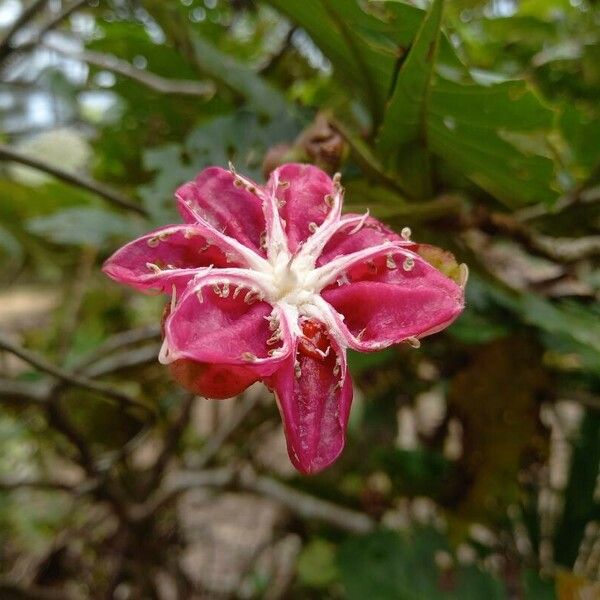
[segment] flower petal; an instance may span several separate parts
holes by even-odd
[[[169,365],[172,376],[182,386],[195,394],[214,399],[221,399],[230,398],[239,394],[261,377],[252,367],[229,365],[224,365],[201,363],[187,359],[179,359]]]
[[[305,349],[299,339],[294,355],[290,355],[282,366],[267,382],[275,394],[283,421],[289,455],[292,462],[299,471],[310,474],[319,472],[333,463],[341,453],[345,444],[345,436],[352,398],[352,383],[346,364],[345,351],[329,338],[330,350],[324,357]]]
[[[444,328],[457,318],[464,308],[464,292],[462,288],[416,254],[399,246],[385,249],[365,260],[359,260],[346,266],[345,270],[339,275],[336,283],[324,289],[320,295],[345,318],[338,323],[342,330],[346,330],[346,337],[350,346],[361,351],[377,350],[411,338],[419,338],[436,332]]]
[[[392,241],[411,249],[415,245],[402,238],[395,232],[376,219],[367,215],[362,215],[347,213],[340,219],[336,231],[328,241],[317,261],[317,266],[321,266],[339,256],[346,255],[363,249],[381,244],[386,241]]]
[[[233,254],[229,255],[222,249],[208,241],[201,228],[194,226],[175,225],[157,229],[127,244],[114,253],[104,264],[103,271],[114,280],[131,286],[142,291],[157,290],[171,294],[173,284],[180,292],[200,268],[211,266],[225,266]]]
[[[278,309],[263,301],[261,290],[250,273],[231,276],[226,275],[224,270],[216,270],[195,280],[171,312],[165,323],[165,336],[168,355],[164,362],[186,358],[202,363],[250,366],[260,376],[270,375],[290,352],[290,335],[279,317]]]
[[[243,186],[236,185],[236,176],[229,171],[218,167],[211,167],[202,171],[194,180],[183,185],[176,192],[179,212],[189,224],[204,220],[218,230],[235,239],[264,256],[261,246],[261,236],[266,229],[261,200]]]
[[[300,244],[308,238],[325,219],[331,207],[330,203],[334,193],[334,184],[331,178],[324,172],[316,167],[306,164],[290,163],[282,166],[272,172],[266,187],[268,193],[275,193],[279,203],[279,214],[285,222],[285,228],[290,252],[294,253]]]

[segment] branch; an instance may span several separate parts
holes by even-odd
[[[0,348],[13,354],[41,371],[45,372],[73,386],[93,391],[119,402],[142,408],[147,411],[152,411],[151,407],[133,397],[110,386],[67,371],[48,362],[43,358],[13,343],[5,336],[0,334]]]
[[[138,366],[152,362],[156,362],[160,349],[160,344],[152,344],[133,350],[129,349],[103,358],[99,358],[96,362],[85,368],[83,372],[86,376],[95,378],[124,369]]]
[[[512,215],[504,213],[489,213],[479,212],[484,225],[489,225],[493,228],[516,239],[532,251],[545,256],[555,261],[565,263],[574,262],[600,253],[600,236],[587,236],[579,238],[557,238],[540,234],[532,230],[524,223],[518,220]]]
[[[71,5],[66,6],[58,13],[43,24],[36,36],[37,40],[41,39],[46,33],[58,25],[64,20],[71,16],[71,14],[87,3],[87,0],[75,0]]]
[[[200,469],[210,462],[218,452],[226,440],[244,420],[247,415],[257,403],[261,397],[261,393],[253,390],[246,393],[243,399],[234,412],[214,433],[205,443],[196,455],[194,462],[194,467]]]
[[[45,6],[48,0],[35,0],[27,7],[26,7],[13,24],[0,42],[0,62],[2,62],[6,56],[10,54],[12,50],[11,43],[12,38],[23,26],[27,25],[36,14],[45,8]]]
[[[77,186],[93,193],[101,197],[115,205],[143,216],[148,216],[147,211],[142,207],[132,203],[118,192],[109,187],[89,178],[69,172],[24,154],[4,144],[0,144],[0,160],[4,160],[16,162],[47,173],[67,183]]]
[[[178,416],[168,429],[166,433],[163,447],[151,469],[150,479],[148,483],[148,491],[153,491],[159,483],[164,471],[176,449],[182,435],[188,425],[196,396],[192,393],[187,393],[183,402]]]
[[[160,326],[148,325],[142,327],[124,331],[113,335],[108,338],[82,359],[77,365],[77,370],[82,369],[89,366],[93,363],[109,354],[126,346],[142,342],[160,338]]]
[[[29,403],[30,404],[42,404],[46,401],[51,387],[47,385],[42,385],[21,381],[16,381],[8,379],[0,379],[0,399],[5,397],[9,400]]]
[[[163,506],[184,491],[197,487],[209,487],[249,491],[268,497],[279,502],[295,514],[303,518],[321,521],[345,531],[353,533],[367,533],[373,531],[377,525],[376,521],[364,513],[327,501],[297,490],[268,476],[257,475],[250,467],[240,469],[227,468],[203,471],[182,471],[169,477],[170,490],[158,501],[153,502],[155,509]]]
[[[201,97],[208,99],[214,95],[216,86],[211,82],[201,82],[190,80],[181,80],[165,78],[156,74],[137,68],[128,62],[113,55],[90,51],[73,52],[50,44],[44,44],[44,47],[63,55],[118,74],[133,80],[147,87],[160,93]]]
[[[5,491],[11,491],[24,488],[45,490],[49,490],[71,492],[71,493],[76,491],[77,487],[64,482],[49,480],[14,479],[0,479],[0,490]]]

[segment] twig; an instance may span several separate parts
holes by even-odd
[[[160,326],[150,325],[118,333],[111,336],[93,350],[80,361],[77,364],[76,370],[83,369],[88,366],[109,354],[126,346],[132,345],[137,343],[160,338]]]
[[[148,216],[147,211],[143,207],[133,204],[119,193],[109,187],[89,178],[69,172],[32,157],[26,155],[4,144],[0,144],[0,160],[6,160],[19,163],[47,173],[65,182],[79,187],[96,194],[115,205],[143,216]]]
[[[0,334],[0,348],[13,354],[36,368],[53,376],[73,386],[93,391],[120,402],[145,409],[147,411],[152,410],[149,406],[135,398],[110,386],[64,370],[48,362],[43,358],[15,344],[6,337]]]
[[[0,42],[0,63],[12,51],[11,42],[13,36],[23,27],[39,12],[43,10],[48,0],[34,0],[29,6],[25,8],[19,17],[18,17]]]
[[[258,475],[249,467],[240,469],[228,468],[200,471],[182,471],[171,476],[166,483],[170,489],[154,499],[152,504],[154,511],[171,501],[184,491],[198,487],[213,487],[221,489],[233,489],[253,492],[276,500],[300,517],[325,522],[342,530],[354,533],[367,533],[376,529],[377,523],[366,514],[336,504],[297,490],[270,477]]]
[[[373,531],[376,526],[376,522],[365,514],[301,492],[270,477],[256,475],[250,470],[243,470],[239,479],[239,485],[241,489],[258,493],[278,501],[296,514],[304,518],[322,521],[346,531],[354,533],[367,533]]]
[[[260,75],[265,76],[272,72],[273,70],[291,47],[292,43],[292,39],[298,28],[297,26],[291,26],[288,30],[279,48],[272,54],[267,59],[263,65],[259,67],[257,71]]]
[[[41,385],[28,382],[4,379],[0,379],[0,398],[6,398],[12,401],[26,402],[32,404],[43,404],[47,399],[50,386],[43,384]]]
[[[133,80],[151,89],[164,94],[183,95],[210,98],[215,94],[215,85],[211,82],[187,80],[169,79],[136,67],[128,62],[113,55],[84,50],[77,52],[70,51],[50,44],[44,44],[44,47],[68,57],[77,60],[108,70]]]
[[[573,262],[600,253],[600,236],[588,236],[580,238],[555,238],[537,233],[524,223],[505,213],[487,213],[480,211],[481,224],[490,226],[494,229],[509,235],[537,254],[541,254],[555,261],[564,263]]]
[[[182,435],[189,422],[195,398],[195,394],[187,393],[182,404],[179,415],[168,429],[165,435],[164,445],[151,470],[151,475],[147,487],[149,491],[153,491],[163,475],[164,470],[176,449]]]
[[[0,490],[5,491],[11,491],[24,488],[46,490],[51,490],[73,492],[77,489],[77,487],[67,483],[58,481],[48,480],[16,479],[0,479]]]
[[[206,442],[195,456],[194,467],[200,469],[209,463],[219,451],[223,444],[233,431],[237,428],[260,399],[261,391],[250,390],[245,393],[244,397],[234,412],[214,433]]]
[[[71,16],[71,14],[87,3],[87,0],[75,0],[74,2],[64,8],[54,16],[52,17],[42,25],[36,36],[37,40],[41,39],[46,33],[58,25],[64,20]]]
[[[0,597],[6,600],[69,600],[75,597],[71,593],[64,589],[51,588],[43,586],[33,585],[26,586],[13,582],[4,579],[0,579]]]
[[[127,350],[99,359],[94,363],[82,371],[87,377],[98,377],[124,369],[139,366],[151,362],[156,362],[160,348],[160,344],[152,344],[133,350]]]

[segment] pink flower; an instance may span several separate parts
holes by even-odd
[[[228,397],[238,393],[257,380],[263,381],[275,394],[284,425],[289,454],[295,467],[305,473],[316,473],[333,463],[343,450],[352,397],[352,385],[346,362],[346,348],[370,352],[404,341],[418,346],[418,338],[440,331],[454,321],[464,307],[463,288],[418,255],[419,247],[409,240],[410,230],[404,229],[402,238],[368,215],[342,214],[343,190],[338,175],[332,179],[313,165],[287,164],[275,170],[264,187],[230,170],[210,167],[176,191],[177,205],[185,224],[162,227],[122,247],[105,263],[104,270],[111,278],[144,291],[160,291],[172,296],[170,311],[164,323],[164,343],[158,360],[170,365],[175,377],[185,386],[208,397]]]

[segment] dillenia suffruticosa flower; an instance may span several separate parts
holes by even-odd
[[[265,186],[257,184],[232,169],[208,168],[176,191],[177,205],[185,224],[165,226],[135,240],[118,250],[104,265],[104,271],[113,279],[145,292],[158,290],[171,296],[170,308],[163,323],[164,340],[159,359],[182,385],[201,395],[214,398],[232,397],[260,379],[273,391],[282,417],[290,459],[302,473],[316,473],[334,462],[343,449],[352,396],[352,384],[346,361],[346,348],[370,353],[404,341],[416,346],[422,337],[440,331],[456,319],[464,307],[465,266],[458,268],[459,277],[451,278],[431,264],[436,257],[450,255],[430,246],[420,246],[411,241],[408,227],[400,236],[369,215],[342,214],[343,192],[339,175],[332,178],[312,165],[286,164],[274,170]]]

